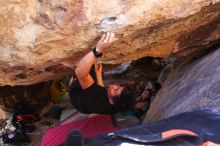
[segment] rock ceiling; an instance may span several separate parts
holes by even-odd
[[[171,55],[187,55],[199,50],[209,47],[219,41],[220,37],[220,0],[114,0],[110,1],[104,0],[11,0],[4,1],[0,1],[0,46],[0,85],[24,85],[33,84],[62,76],[70,69],[62,65],[67,62],[72,64],[72,66],[76,65],[80,58],[92,48],[103,32],[110,31],[114,31],[119,39],[105,53],[100,62],[111,64],[119,63],[140,58],[145,56],[162,57],[167,57]]]

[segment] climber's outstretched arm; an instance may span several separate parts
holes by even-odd
[[[85,89],[92,85],[95,82],[89,73],[93,64],[95,64],[97,60],[97,58],[94,53],[95,52],[91,51],[85,55],[80,61],[75,70],[76,77],[77,77],[79,81],[82,88]],[[116,40],[115,38],[115,34],[111,32],[109,32],[107,33],[102,35],[101,39],[98,42],[96,46],[96,51],[100,53],[103,53],[108,47],[112,42]]]

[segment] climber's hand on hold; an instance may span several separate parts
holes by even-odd
[[[117,40],[116,36],[115,38],[115,33],[111,32],[106,32],[108,33],[104,33],[101,38],[98,42],[96,46],[96,50],[97,52],[101,52],[101,53],[105,51],[105,49],[107,49],[111,43]]]

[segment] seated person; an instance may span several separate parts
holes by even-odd
[[[131,115],[136,117],[140,119],[148,110],[150,106],[150,104],[157,92],[160,88],[162,86],[158,83],[157,82],[153,84],[151,82],[145,81],[133,81],[131,82],[130,82],[122,84],[121,85],[131,89],[135,92],[134,97],[134,105],[133,109],[128,111],[122,112],[121,113],[122,115],[127,116],[131,116]]]

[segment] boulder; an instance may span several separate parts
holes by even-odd
[[[220,48],[210,54],[189,64],[179,68],[171,72],[168,78],[162,85],[162,87],[153,101],[149,110],[144,120],[144,123],[154,122],[183,112],[192,111],[200,109],[207,109],[220,110],[220,89],[219,91],[220,83],[220,57],[219,59],[220,53]]]
[[[179,56],[188,55],[195,51],[199,51],[212,45],[219,41],[220,35],[220,0],[144,0],[68,0],[14,0],[6,1],[2,0],[0,3],[0,50],[0,85],[24,85],[33,84],[44,81],[57,78],[69,71],[67,67],[63,66],[63,62],[69,62],[72,66],[76,65],[80,58],[94,47],[103,32],[111,31],[115,32],[119,40],[114,43],[105,53],[100,62],[112,64],[133,60],[146,56],[159,57],[167,57],[171,55],[175,55]]]

